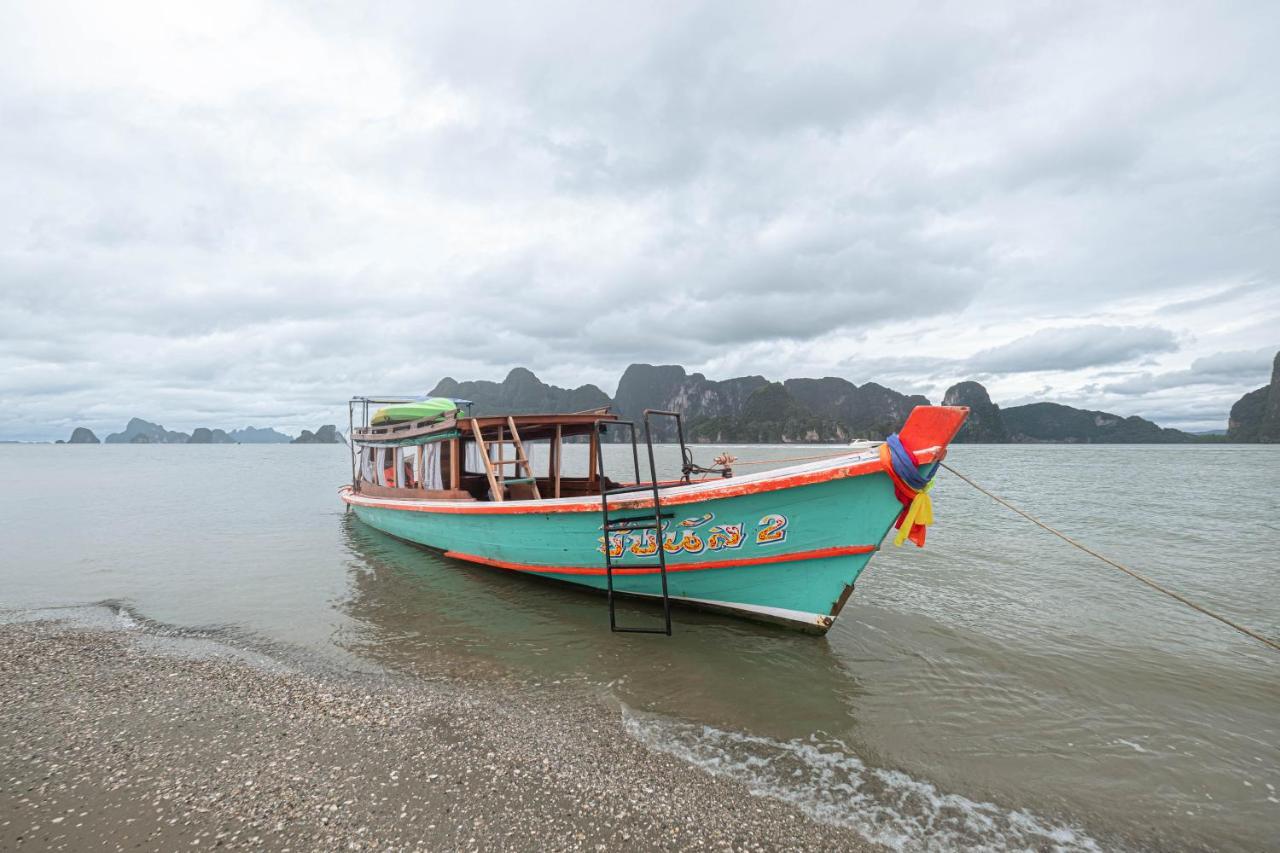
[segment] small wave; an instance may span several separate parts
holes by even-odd
[[[125,606],[120,605],[106,604],[108,608],[114,610],[115,618],[118,626],[127,631],[137,631],[142,629],[142,625]]]
[[[1134,751],[1140,753],[1146,753],[1151,752],[1140,744],[1130,740],[1119,738],[1112,742],[1114,743],[1130,747]]]
[[[269,672],[288,671],[297,668],[279,652],[254,638],[224,627],[182,627],[158,621],[140,613],[128,604],[115,600],[106,600],[91,604],[0,611],[0,624],[50,621],[74,628],[126,634],[136,643],[161,654],[192,659],[232,659]]]
[[[851,828],[870,841],[898,850],[1015,850],[1100,851],[1098,843],[1078,829],[1054,823],[1023,810],[1012,810],[939,791],[933,784],[916,779],[900,771],[868,767],[841,742],[813,737],[784,742],[638,712],[622,707],[625,730],[649,748],[675,756],[713,774],[743,782],[753,794],[787,801],[818,821]]]

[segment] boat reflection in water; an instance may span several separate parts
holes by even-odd
[[[680,612],[680,630],[667,642],[604,642],[600,634],[607,618],[596,594],[564,585],[529,582],[526,578],[458,563],[426,549],[382,535],[350,513],[343,521],[343,539],[350,553],[350,595],[338,605],[353,622],[335,640],[349,652],[394,672],[424,677],[459,677],[546,683],[573,683],[632,706],[788,736],[847,719],[860,682],[824,640],[798,643],[794,631],[690,609]],[[653,619],[656,605],[636,600],[622,614],[630,620]]]

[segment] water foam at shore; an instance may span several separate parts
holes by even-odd
[[[901,771],[869,767],[837,740],[813,737],[781,741],[635,711],[623,705],[623,722],[628,733],[654,750],[670,754],[714,774],[743,782],[753,794],[785,800],[817,820],[853,829],[869,840],[897,850],[1013,850],[1100,851],[1099,845],[1081,830],[1055,823],[1023,810],[1011,810],[942,791]]]

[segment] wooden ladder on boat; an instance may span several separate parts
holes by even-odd
[[[604,474],[603,441],[596,439],[597,469],[600,477],[602,526],[609,612],[611,632],[672,635],[671,611],[664,543],[664,522],[674,517],[670,511],[663,511],[656,472],[650,415],[675,417],[681,448],[682,461],[686,455],[681,415],[674,412],[645,409],[644,422],[650,477],[647,483],[641,482],[635,422],[619,420],[596,421],[597,433],[611,426],[626,427],[630,433],[635,476],[634,485],[606,489],[607,479]],[[664,628],[643,628],[621,627],[617,624],[614,583],[614,570],[619,569],[657,569],[660,577],[664,620]],[[657,558],[656,562],[630,563],[616,567],[611,552],[612,534],[653,531]],[[652,494],[652,511],[620,518],[610,517],[609,496],[645,492]]]
[[[500,425],[497,440],[486,443],[476,420],[472,418],[471,425],[477,446],[483,459],[494,502],[501,502],[505,500],[505,489],[507,485],[527,483],[531,485],[534,500],[541,499],[536,479],[528,460],[526,453],[513,417],[507,416],[507,429],[510,433],[509,439],[505,434],[504,428]],[[503,447],[509,444],[513,447],[514,457],[504,458]],[[509,465],[516,466],[512,477],[505,476],[505,468]],[[490,450],[493,446],[497,448],[497,459],[491,459]]]

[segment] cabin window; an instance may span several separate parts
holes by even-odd
[[[402,475],[398,485],[402,488],[421,488],[422,477],[421,461],[419,455],[419,447],[409,446],[397,449],[400,464],[397,470]]]
[[[536,439],[523,442],[525,452],[535,476],[546,477],[548,473],[548,466],[550,450],[550,439]]]
[[[396,487],[397,483],[399,479],[396,473],[398,469],[397,464],[397,450],[394,448],[384,448],[383,454],[382,468],[380,474],[380,480],[382,484],[387,487]]]
[[[366,482],[392,488],[421,488],[435,490],[446,488],[448,456],[442,442],[435,442],[422,446],[410,446],[398,448],[370,448],[360,454],[359,478]]]
[[[465,470],[469,473],[478,473],[482,474],[486,471],[482,455],[477,444],[473,441],[468,441],[465,445]]]

